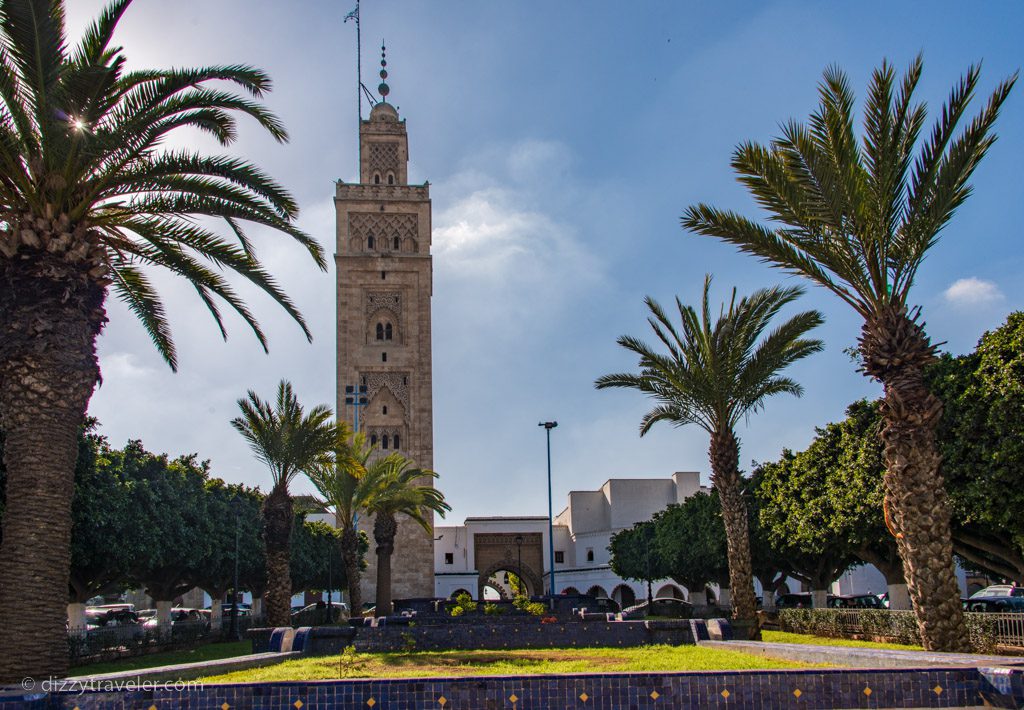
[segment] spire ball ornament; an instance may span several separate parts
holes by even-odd
[[[386,57],[386,48],[382,41],[381,52],[381,59],[380,63],[382,68],[379,73],[381,80],[382,80],[378,87],[378,92],[385,102],[390,92],[390,88],[385,80],[387,79],[388,73],[386,69],[387,64]]]

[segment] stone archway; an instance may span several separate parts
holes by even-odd
[[[508,571],[516,574],[523,580],[530,595],[543,592],[543,577],[538,571],[543,569],[543,539],[541,533],[532,532],[489,532],[473,534],[474,558],[475,569],[479,571],[478,590],[482,598],[483,590],[492,575],[500,571]]]
[[[538,574],[524,563],[521,568],[515,560],[505,559],[494,563],[489,567],[481,571],[478,580],[478,599],[484,599],[484,589],[488,584],[489,578],[501,572],[511,572],[517,575],[525,585],[527,590],[527,596],[532,596],[542,589],[544,583]],[[503,590],[497,589],[500,596],[504,598]]]

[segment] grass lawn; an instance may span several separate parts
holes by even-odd
[[[592,648],[394,653],[356,653],[291,660],[272,666],[203,678],[202,682],[221,683],[312,680],[346,678],[392,678],[446,676],[555,674],[608,672],[683,671],[802,668],[827,666],[763,658],[734,651],[688,646],[649,646],[634,648]]]
[[[814,645],[837,646],[858,647],[903,650],[923,650],[922,646],[885,643],[816,636],[812,635],[778,631],[762,630],[762,640],[766,642],[773,642]]]
[[[142,669],[166,665],[179,664],[212,660],[250,654],[252,646],[251,641],[238,641],[206,644],[193,649],[170,651],[75,667],[69,671],[72,676],[94,675]]]

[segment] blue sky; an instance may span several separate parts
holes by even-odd
[[[512,3],[364,1],[364,82],[375,87],[380,39],[388,44],[391,97],[409,123],[412,181],[431,181],[434,215],[434,352],[435,466],[457,522],[470,515],[544,514],[546,507],[543,418],[560,421],[552,437],[556,509],[570,489],[594,489],[609,477],[664,477],[679,469],[708,472],[706,435],[698,429],[659,428],[640,440],[636,426],[649,405],[637,392],[595,392],[594,378],[637,365],[614,341],[622,333],[647,336],[643,296],[696,302],[705,272],[714,273],[716,298],[781,282],[798,282],[716,241],[683,233],[678,216],[697,200],[757,214],[728,168],[731,151],[743,139],[770,140],[784,120],[806,117],[815,107],[817,83],[826,65],[839,64],[862,97],[871,71],[885,57],[902,69],[920,51],[926,63],[919,93],[934,114],[968,64],[983,60],[982,94],[1024,64],[1024,4],[1017,2]],[[269,396],[280,377],[292,380],[305,403],[334,402],[334,273],[319,274],[297,247],[270,233],[259,237],[260,252],[308,317],[316,338],[311,346],[273,302],[243,286],[271,338],[269,357],[236,319],[226,344],[187,285],[159,278],[179,347],[180,373],[170,374],[132,316],[117,303],[100,345],[104,382],[90,406],[114,444],[141,437],[148,448],[173,454],[197,451],[223,479],[267,486],[269,477],[228,423],[247,388]],[[293,135],[289,145],[278,145],[246,122],[232,152],[257,162],[293,191],[302,207],[301,225],[334,252],[333,180],[356,178],[355,29],[341,20],[355,5],[304,0],[287,5],[267,1],[135,0],[117,35],[134,67],[246,62],[267,69],[276,85],[267,100]],[[971,349],[979,336],[1022,305],[1024,191],[1018,167],[1024,148],[1023,84],[1005,104],[996,144],[974,177],[975,193],[960,211],[919,273],[912,300],[922,306],[931,336],[955,353]],[[860,323],[851,311],[822,290],[813,289],[794,307],[823,310],[825,351],[795,366],[790,374],[806,386],[805,397],[774,400],[740,429],[743,466],[807,445],[816,425],[840,418],[849,401],[879,393],[841,351],[855,343]],[[77,0],[69,6],[69,24],[76,35],[102,3]],[[179,143],[221,151],[202,137],[182,135]]]

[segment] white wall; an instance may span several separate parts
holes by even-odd
[[[608,502],[603,491],[570,491],[569,496],[569,523],[571,531],[574,535],[599,530],[607,530],[610,526],[610,518]]]
[[[650,519],[654,514],[676,501],[676,492],[674,482],[669,479],[610,479],[602,488],[606,493],[610,508],[610,529],[617,530],[631,527],[636,523]]]

